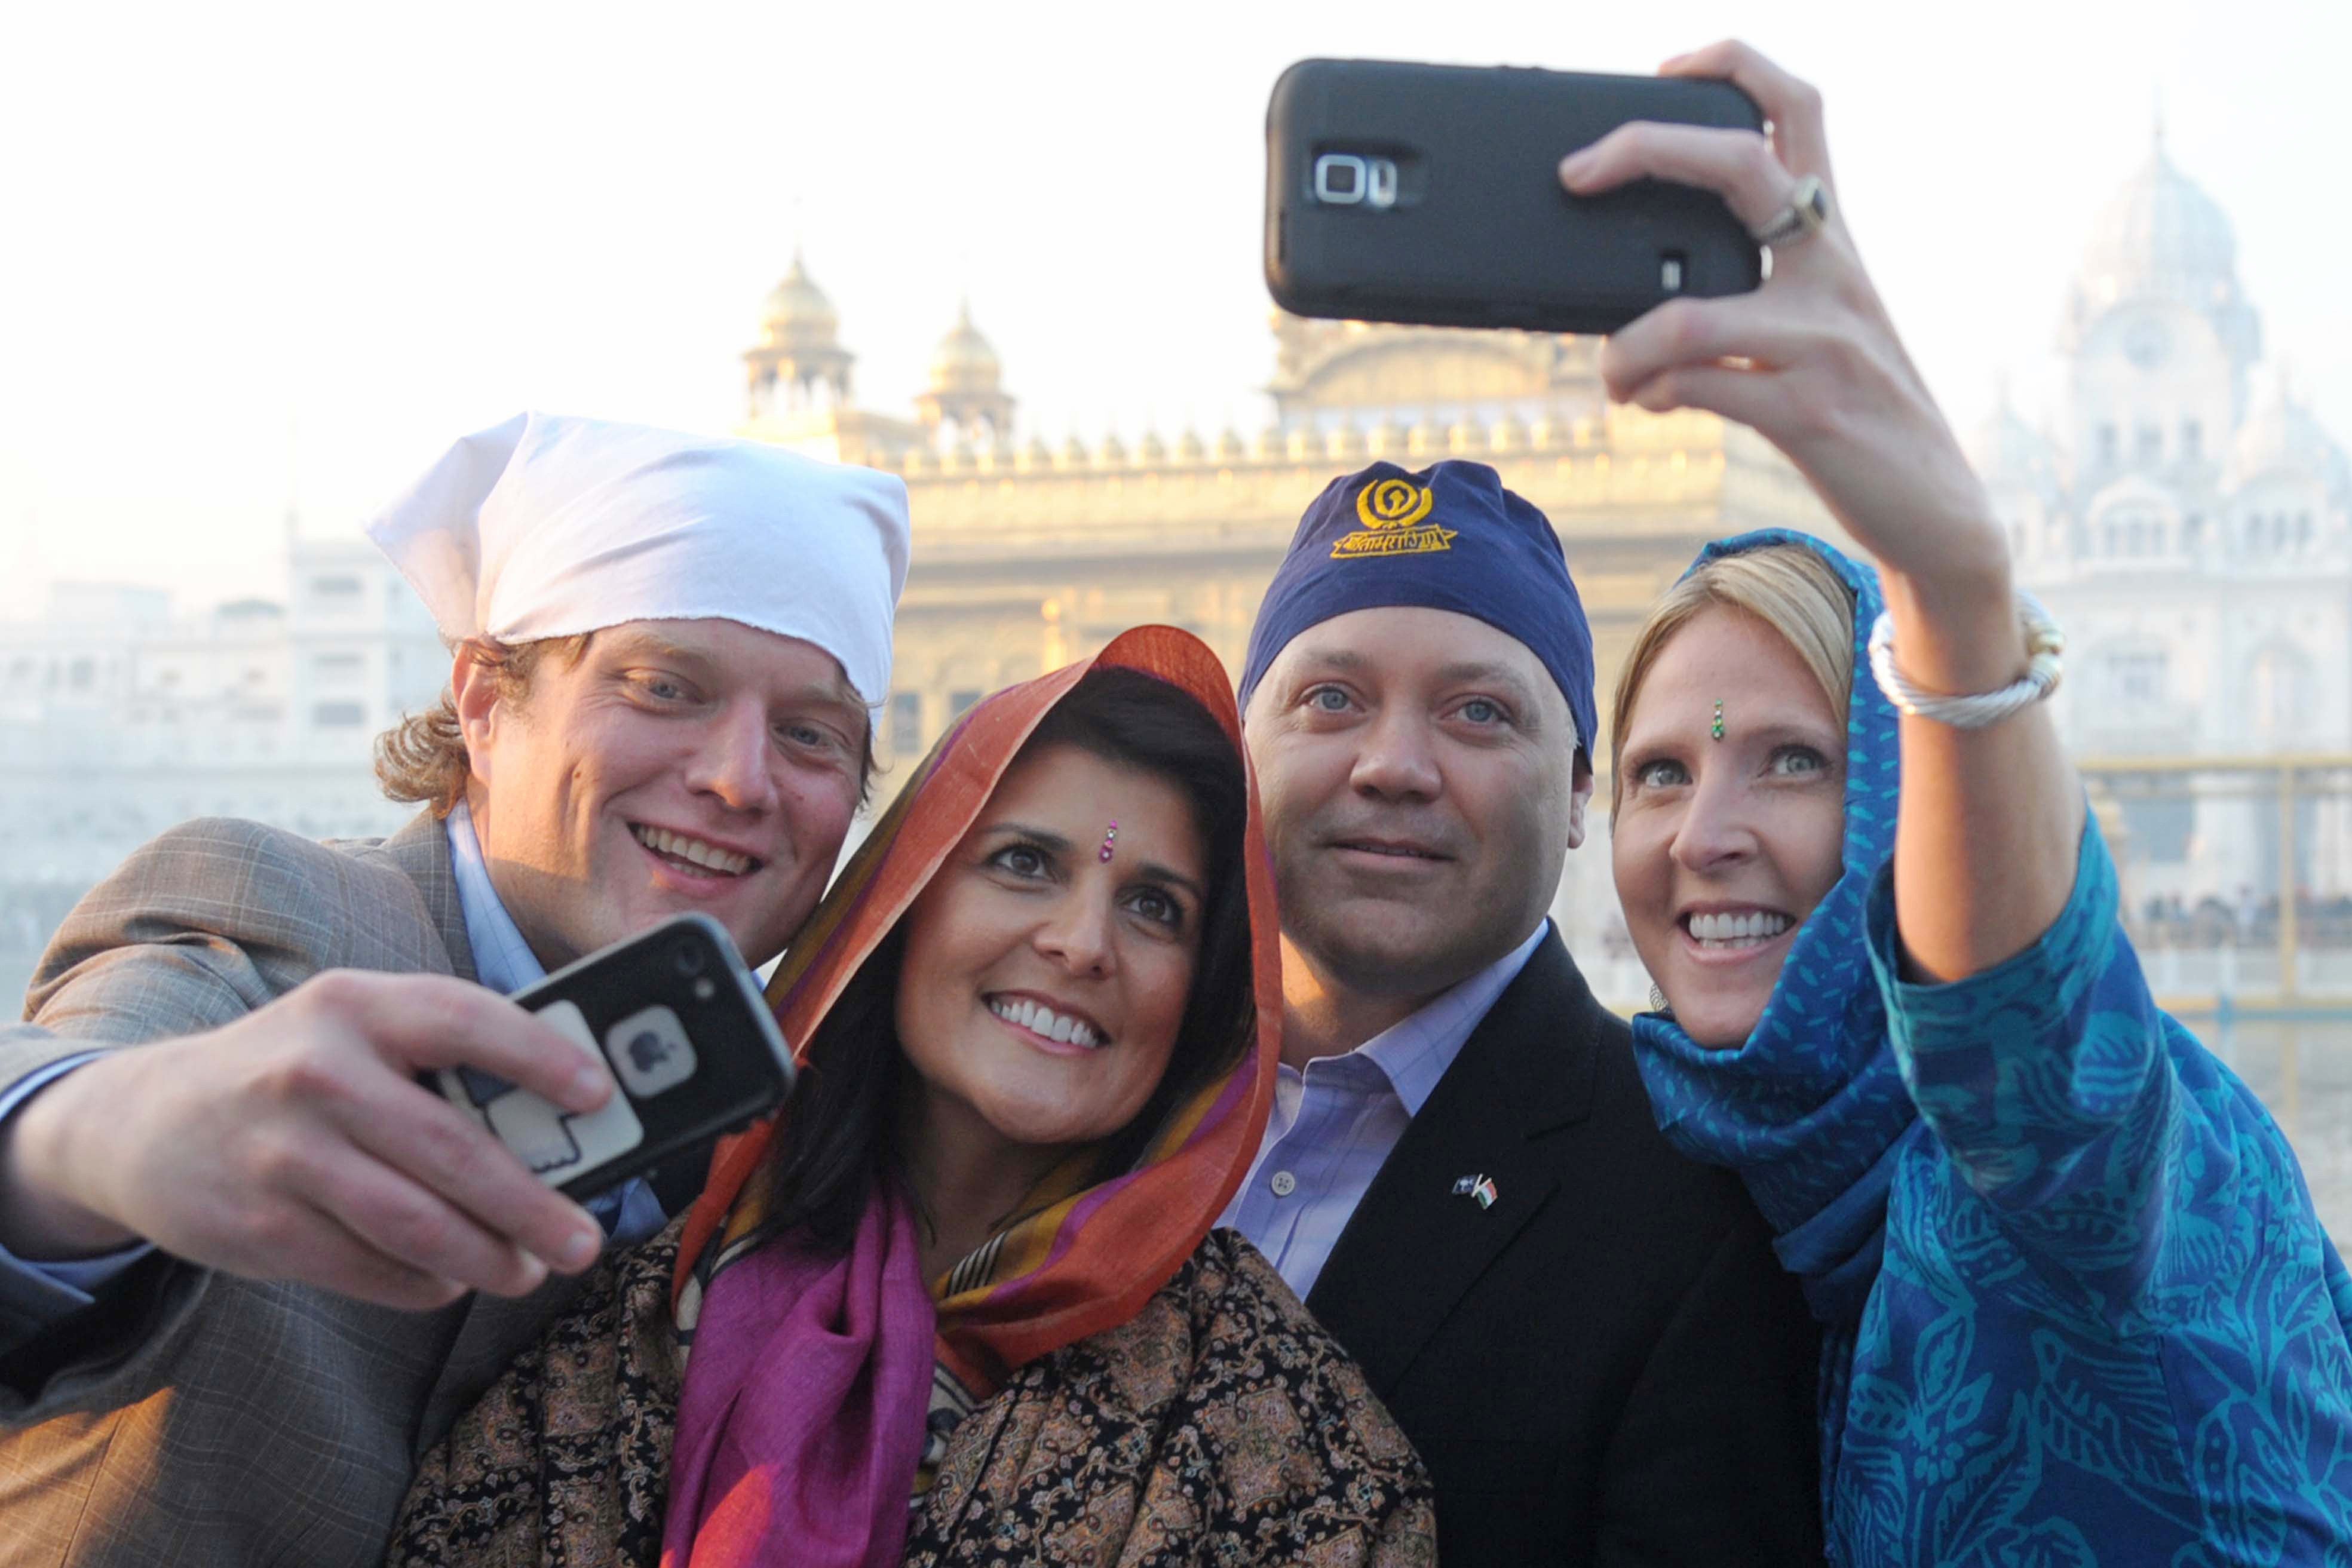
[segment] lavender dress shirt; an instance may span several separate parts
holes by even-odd
[[[1276,1100],[1255,1163],[1218,1223],[1239,1230],[1269,1260],[1300,1300],[1308,1296],[1341,1233],[1384,1162],[1479,1023],[1539,946],[1550,925],[1547,920],[1505,957],[1451,988],[1404,1019],[1348,1053],[1310,1061],[1303,1073],[1286,1062],[1278,1066]]]

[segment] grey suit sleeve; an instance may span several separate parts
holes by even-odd
[[[91,1304],[100,1291],[152,1249],[143,1245],[134,1245],[100,1258],[63,1262],[37,1262],[20,1259],[0,1247],[0,1353],[6,1352]],[[54,1062],[0,1092],[0,1138],[5,1138],[9,1119],[37,1092],[95,1055],[89,1052]]]
[[[16,1085],[73,1060],[215,1029],[247,1015],[323,967],[292,937],[317,920],[318,898],[304,896],[302,871],[271,831],[243,822],[201,821],[175,829],[137,852],[69,913],[43,958],[27,998],[26,1023],[0,1030],[0,1082]],[[141,1297],[112,1316],[127,1338],[79,1346],[72,1360],[50,1367],[47,1387],[79,1385],[152,1337],[168,1334],[202,1297],[205,1270],[181,1266],[139,1272]],[[92,1299],[89,1293],[21,1266],[0,1271],[0,1353],[16,1352],[18,1364],[41,1363],[40,1338],[69,1322]],[[38,1419],[44,1389],[0,1386],[0,1420]]]
[[[36,983],[33,1022],[0,1030],[0,1071],[16,1083],[108,1052],[218,1026],[251,1011],[232,984],[212,974],[219,956],[173,944],[131,945],[98,952],[50,977],[59,948],[75,928],[79,909],[63,928]],[[121,1332],[93,1342],[73,1331],[100,1293],[12,1260],[0,1273],[0,1351],[20,1366],[39,1366],[46,1379],[34,1386],[0,1382],[0,1423],[45,1419],[51,1398],[68,1388],[83,1394],[142,1345],[175,1332],[201,1299],[207,1272],[187,1264],[138,1271],[102,1293],[121,1309],[109,1319]],[[75,1338],[72,1355],[44,1356],[42,1340],[59,1333]],[[125,1271],[149,1252],[142,1248],[118,1259]]]

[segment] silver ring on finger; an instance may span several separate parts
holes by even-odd
[[[1828,225],[1832,206],[1828,187],[1818,176],[1809,174],[1798,179],[1784,207],[1768,223],[1752,233],[1752,238],[1763,246],[1784,248],[1812,237]]]

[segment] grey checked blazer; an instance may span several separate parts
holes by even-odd
[[[477,1297],[425,1315],[376,1308],[301,1286],[257,1283],[155,1256],[110,1290],[89,1313],[46,1330],[0,1306],[0,1565],[105,1564],[111,1568],[376,1564],[415,1462],[568,1298],[574,1282],[558,1279],[524,1301]],[[215,819],[184,824],[139,851],[71,913],[41,963],[21,1026],[0,1028],[0,1087],[64,1056],[210,1030],[252,1011],[327,967],[474,977],[444,827],[427,813],[388,840],[321,844],[250,822]]]

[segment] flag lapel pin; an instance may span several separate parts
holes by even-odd
[[[1463,1176],[1454,1182],[1452,1195],[1472,1197],[1482,1210],[1491,1207],[1497,1199],[1498,1194],[1495,1182],[1483,1174]]]

